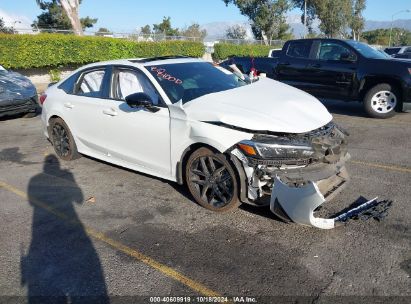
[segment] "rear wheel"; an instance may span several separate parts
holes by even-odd
[[[74,139],[68,127],[64,121],[60,118],[55,118],[50,121],[50,138],[54,148],[55,152],[59,158],[64,159],[62,160],[68,161],[76,159],[80,157],[80,155],[77,150],[76,143],[75,145]]]
[[[190,192],[198,204],[210,210],[220,212],[229,210],[237,207],[241,204],[238,198],[238,184],[235,172],[230,163],[224,155],[219,153],[215,153],[207,148],[200,148],[190,156],[186,165],[186,183]]]
[[[366,111],[371,117],[376,118],[387,118],[391,117],[395,115],[395,111],[401,103],[399,91],[395,87],[389,84],[379,84],[370,89],[365,96],[364,101],[364,107]]]

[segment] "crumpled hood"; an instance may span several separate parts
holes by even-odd
[[[183,106],[188,118],[202,121],[219,122],[254,131],[268,131],[284,133],[304,133],[314,130],[323,126],[332,120],[332,116],[322,104],[314,97],[302,91],[276,81],[267,78],[263,78],[255,83],[234,89],[202,96],[187,103]]]

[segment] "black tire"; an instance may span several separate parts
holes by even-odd
[[[55,118],[50,121],[49,137],[54,148],[55,152],[60,159],[67,161],[75,160],[81,156],[78,152],[74,139],[66,123],[60,118]]]
[[[185,180],[188,188],[191,194],[197,203],[207,209],[218,212],[227,211],[238,207],[241,203],[238,197],[238,183],[236,174],[232,166],[224,154],[214,152],[207,148],[200,148],[191,154],[185,167]]]
[[[386,83],[382,83],[375,86],[370,89],[366,94],[364,98],[364,108],[367,113],[370,117],[383,119],[392,117],[396,114],[396,110],[400,107],[402,103],[400,94],[397,88],[394,86]]]

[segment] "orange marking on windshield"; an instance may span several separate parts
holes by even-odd
[[[171,82],[173,82],[178,85],[180,85],[184,82],[183,81],[167,73],[166,69],[153,66],[152,68],[151,66],[151,71],[157,74],[157,77],[160,77]]]

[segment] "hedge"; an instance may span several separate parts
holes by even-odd
[[[136,42],[123,39],[100,37],[89,37],[85,36],[81,37],[72,35],[56,34],[21,35],[0,34],[0,64],[6,68],[23,69],[45,67],[54,67],[74,64],[83,64],[107,60],[126,58],[147,57],[177,55],[200,57],[204,55],[204,45],[200,42],[178,41],[144,42]]]
[[[234,56],[246,56],[263,57],[267,57],[270,49],[281,47],[282,46],[250,45],[252,44],[244,45],[240,45],[224,43],[218,43],[214,45],[214,51],[213,58],[216,60],[223,60],[229,57]]]

